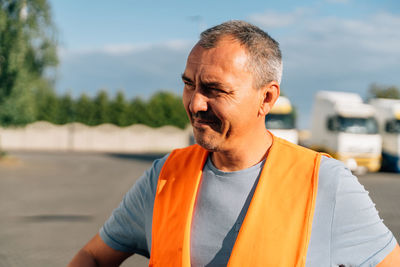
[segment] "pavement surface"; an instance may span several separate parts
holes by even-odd
[[[7,159],[0,161],[0,267],[27,266],[66,266],[75,253],[96,233],[122,198],[124,193],[128,190],[145,169],[151,166],[151,161],[163,155],[134,155],[112,154],[68,153],[42,152],[12,152]],[[395,235],[400,241],[400,174],[377,173],[360,176],[359,180],[370,192],[371,197],[376,204],[382,218]],[[124,262],[122,266],[148,266],[148,260],[136,254]]]

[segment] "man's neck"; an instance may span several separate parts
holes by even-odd
[[[228,172],[242,170],[250,167],[255,165],[265,159],[268,153],[269,148],[272,144],[272,135],[266,131],[261,134],[257,137],[252,138],[250,142],[243,142],[239,144],[233,149],[228,151],[214,152],[212,153],[211,158],[214,166],[220,170]]]

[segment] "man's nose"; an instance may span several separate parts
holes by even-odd
[[[197,90],[196,89],[192,96],[189,108],[193,115],[200,111],[207,111],[207,105],[208,107],[207,101],[207,97]]]

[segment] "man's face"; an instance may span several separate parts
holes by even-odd
[[[188,58],[186,68],[182,78],[184,83],[183,102],[192,125],[195,139],[198,144],[210,151],[228,151],[247,140],[249,133],[259,120],[259,110],[262,94],[253,87],[253,76],[247,69],[248,57],[244,48],[238,43],[229,38],[222,38],[215,48],[205,49],[198,45],[193,48]]]

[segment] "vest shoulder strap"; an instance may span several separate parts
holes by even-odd
[[[150,266],[190,266],[190,228],[194,205],[197,193],[197,189],[201,179],[202,174],[202,170],[208,155],[207,151],[198,145],[193,145],[186,148],[174,150],[167,159],[161,171],[158,181],[155,202],[154,202],[152,226],[152,241]]]
[[[318,182],[318,174],[321,155],[314,151],[291,143],[275,136],[270,149],[256,189],[232,252],[228,266],[283,266],[287,267],[300,266],[305,266],[305,260],[311,232]]]

